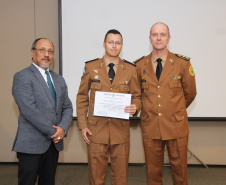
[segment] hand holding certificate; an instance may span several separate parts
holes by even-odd
[[[125,106],[130,105],[131,103],[131,94],[118,93],[114,93],[97,91],[96,90],[95,95],[94,112],[94,116],[111,117],[115,118],[128,119],[130,114],[124,112]]]

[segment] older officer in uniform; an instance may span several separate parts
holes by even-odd
[[[150,41],[153,47],[153,50],[151,54],[136,61],[138,73],[138,78],[142,87],[142,99],[141,122],[144,148],[145,152],[145,158],[147,167],[148,185],[162,185],[162,171],[164,156],[164,147],[166,145],[170,162],[174,184],[175,185],[187,185],[187,156],[188,138],[189,130],[187,113],[186,109],[193,101],[196,95],[196,90],[195,75],[190,62],[190,58],[169,52],[167,48],[167,45],[170,39],[169,27],[163,23],[157,23],[152,26],[150,33]]]
[[[126,185],[127,183],[128,159],[129,155],[130,125],[129,120],[119,119],[114,118],[93,116],[95,99],[95,91],[103,91],[108,92],[132,94],[132,104],[125,107],[125,112],[135,115],[140,110],[141,102],[140,86],[137,77],[136,66],[119,58],[122,47],[122,34],[116,30],[109,30],[106,35],[104,41],[103,46],[105,49],[105,54],[103,58],[87,62],[86,62],[77,97],[77,111],[78,125],[83,137],[87,144],[89,169],[89,175],[90,185],[103,185],[105,179],[108,163],[109,153],[111,160],[111,168],[112,185]],[[89,90],[90,92],[90,98],[89,95]],[[88,114],[88,120],[87,117],[87,112]]]

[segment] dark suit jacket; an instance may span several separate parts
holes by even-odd
[[[67,87],[64,78],[50,70],[50,73],[55,86],[57,101],[57,107],[55,107],[50,91],[43,77],[37,68],[32,64],[29,67],[15,74],[13,84],[12,93],[17,104],[20,112],[18,122],[18,128],[15,140],[13,146],[13,151],[25,153],[36,154],[40,154],[45,152],[49,147],[52,140],[51,137],[57,130],[52,126],[55,125],[61,127],[67,133],[71,123],[72,119],[72,105],[68,95]],[[57,150],[59,151],[63,150],[63,141],[62,141],[55,145]]]

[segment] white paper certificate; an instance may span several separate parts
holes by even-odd
[[[125,106],[130,105],[131,103],[131,94],[118,93],[114,93],[97,91],[96,90],[95,95],[94,112],[94,116],[110,117],[117,118],[125,119],[129,119],[129,113],[125,113],[124,110]]]

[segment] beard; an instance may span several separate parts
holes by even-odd
[[[51,66],[49,65],[41,65],[40,63],[39,67],[46,69],[47,69]]]
[[[47,69],[51,66],[48,64],[41,64],[38,66],[44,69]],[[44,59],[41,60],[46,60],[50,61],[49,57],[45,57]]]

